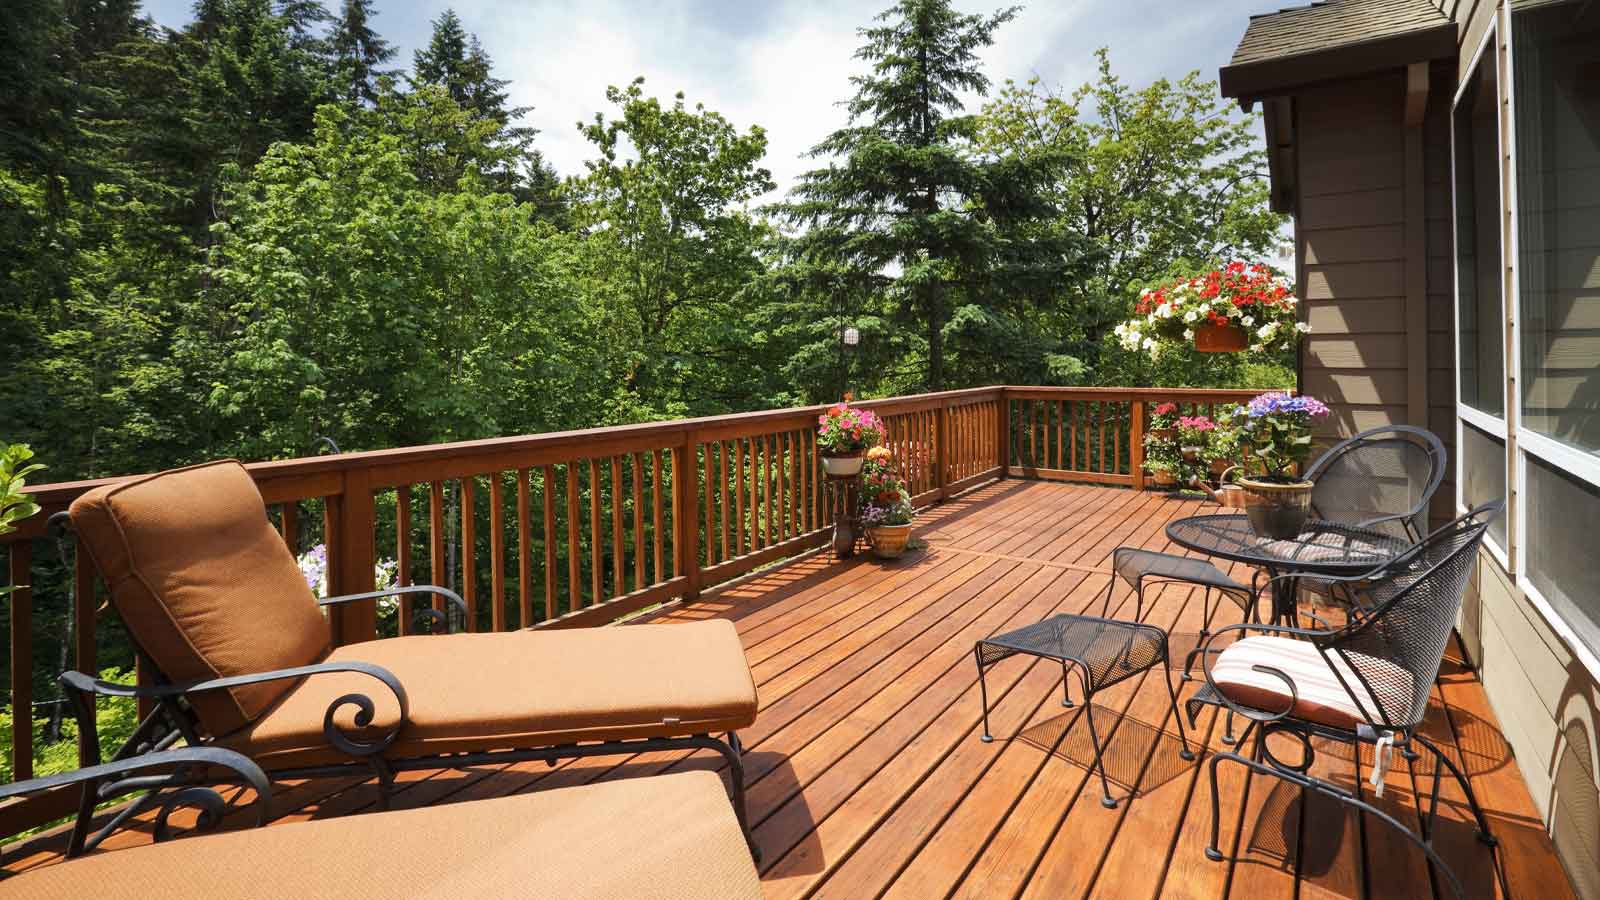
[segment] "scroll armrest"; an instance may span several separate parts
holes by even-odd
[[[377,711],[372,699],[363,693],[353,692],[342,695],[329,704],[324,716],[324,736],[334,747],[354,756],[370,756],[378,753],[393,743],[409,720],[409,699],[399,679],[389,670],[371,663],[351,660],[326,662],[266,672],[204,680],[182,684],[127,685],[99,680],[81,672],[69,671],[60,676],[62,684],[87,696],[94,695],[133,698],[173,699],[201,692],[337,672],[361,673],[383,684],[391,693],[398,704],[399,716],[393,729],[376,739],[366,740],[346,734],[335,720],[337,712],[345,706],[357,707],[353,722],[359,729],[371,725]]]
[[[382,590],[323,598],[318,601],[320,606],[333,606],[357,601],[412,594],[430,594],[443,597],[464,622],[467,615],[467,608],[463,599],[455,592],[447,588],[429,585],[416,585],[396,587]],[[424,608],[415,611],[427,616],[443,627],[445,633],[454,633],[448,614],[431,608]]]
[[[1325,639],[1328,633],[1306,629],[1256,623],[1243,623],[1224,627],[1211,634],[1198,651],[1202,661],[1202,673],[1211,691],[1217,699],[1233,713],[1255,723],[1265,725],[1287,718],[1298,704],[1298,687],[1291,676],[1277,667],[1262,664],[1252,665],[1252,670],[1269,675],[1283,682],[1289,694],[1289,703],[1281,711],[1267,711],[1241,705],[1228,696],[1215,681],[1210,660],[1222,651],[1211,646],[1214,641],[1225,633],[1251,631],[1313,639]],[[1191,711],[1191,724],[1196,714]]]
[[[0,785],[0,801],[74,785],[113,780],[188,766],[229,769],[236,773],[239,780],[249,785],[257,794],[256,802],[264,816],[271,792],[268,778],[259,766],[238,752],[214,747],[203,747],[168,750],[87,767],[29,780]]]

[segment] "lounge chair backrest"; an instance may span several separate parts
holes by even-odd
[[[75,532],[109,587],[112,602],[139,646],[166,678],[181,682],[255,673],[318,662],[329,652],[329,629],[296,561],[268,519],[263,499],[247,471],[237,461],[224,461],[161,473],[94,489],[77,499],[69,509]],[[222,736],[252,721],[296,683],[284,680],[193,695],[194,710],[209,733]]]
[[[1311,506],[1318,517],[1346,524],[1358,524],[1385,516],[1403,516],[1410,520],[1423,511],[1443,480],[1446,466],[1446,453],[1439,439],[1429,431],[1409,426],[1383,426],[1362,432],[1334,446],[1316,460],[1305,476],[1314,483]],[[1386,530],[1413,540],[1421,536],[1397,522],[1387,523]]]
[[[1324,652],[1337,653],[1362,681],[1380,708],[1367,711],[1374,725],[1400,727],[1418,725],[1426,714],[1430,690],[1439,671],[1484,534],[1492,520],[1501,513],[1504,503],[1497,501],[1481,506],[1433,532],[1384,578],[1370,589],[1376,603],[1361,623],[1336,634],[1324,646]]]

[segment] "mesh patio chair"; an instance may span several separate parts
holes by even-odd
[[[1372,428],[1335,445],[1315,461],[1305,476],[1314,483],[1311,501],[1313,514],[1322,519],[1386,531],[1412,542],[1423,538],[1415,523],[1444,479],[1446,468],[1446,452],[1438,437],[1425,429],[1400,425]]]
[[[1255,739],[1249,758],[1233,752],[1218,753],[1211,760],[1212,823],[1207,858],[1225,860],[1219,849],[1218,765],[1226,761],[1284,780],[1370,814],[1406,835],[1444,875],[1458,896],[1465,897],[1459,880],[1432,847],[1442,774],[1448,769],[1468,801],[1482,842],[1495,843],[1471,785],[1449,755],[1418,733],[1483,535],[1504,504],[1498,500],[1478,508],[1428,536],[1401,559],[1367,577],[1374,606],[1338,630],[1322,631],[1249,623],[1219,628],[1202,650],[1206,683],[1187,704],[1192,727],[1203,704],[1219,705],[1250,722],[1237,742],[1244,747],[1253,730]],[[1393,749],[1414,760],[1423,750],[1435,757],[1429,807],[1417,834],[1389,814],[1362,799],[1359,786],[1353,791],[1310,775],[1313,736],[1355,745],[1374,744],[1376,761],[1372,782],[1379,796]],[[1282,761],[1267,748],[1266,736],[1277,733],[1297,739],[1303,756],[1299,761]],[[1224,649],[1212,650],[1214,642],[1238,637]]]

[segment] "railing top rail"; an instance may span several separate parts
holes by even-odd
[[[362,469],[373,473],[372,487],[383,487],[436,477],[447,478],[493,470],[512,456],[522,466],[681,445],[694,433],[718,440],[761,433],[774,427],[803,425],[829,405],[817,405],[626,425],[464,441],[250,463],[246,466],[272,500],[324,496],[339,492],[339,473]],[[862,399],[859,404],[886,415],[970,403],[1012,395],[1020,398],[1072,397],[1097,400],[1188,399],[1202,402],[1246,399],[1260,392],[1248,390],[1165,388],[992,386],[877,399]],[[29,488],[36,502],[47,509],[59,509],[95,487],[141,476],[128,475],[40,485]],[[451,464],[436,474],[426,473],[428,465]],[[8,537],[19,540],[35,529],[26,529]]]

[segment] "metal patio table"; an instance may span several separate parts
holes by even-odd
[[[1298,624],[1298,575],[1359,576],[1390,562],[1411,546],[1406,540],[1368,528],[1322,520],[1308,520],[1297,537],[1290,539],[1271,539],[1258,536],[1251,527],[1247,516],[1242,514],[1196,515],[1169,523],[1165,534],[1176,544],[1204,554],[1260,567],[1269,575],[1272,599],[1272,624]]]
[[[1107,808],[1115,808],[1103,762],[1100,741],[1093,721],[1091,699],[1097,692],[1160,664],[1182,743],[1181,758],[1194,760],[1177,707],[1177,692],[1165,667],[1168,657],[1167,633],[1157,626],[1113,619],[1062,613],[1041,622],[976,642],[975,650],[983,709],[983,742],[991,742],[985,672],[988,667],[1017,653],[1059,661],[1062,667],[1062,706],[1073,706],[1068,691],[1068,670],[1075,669],[1082,678],[1084,711],[1095,753],[1094,769],[1099,771],[1103,791],[1102,804]]]

